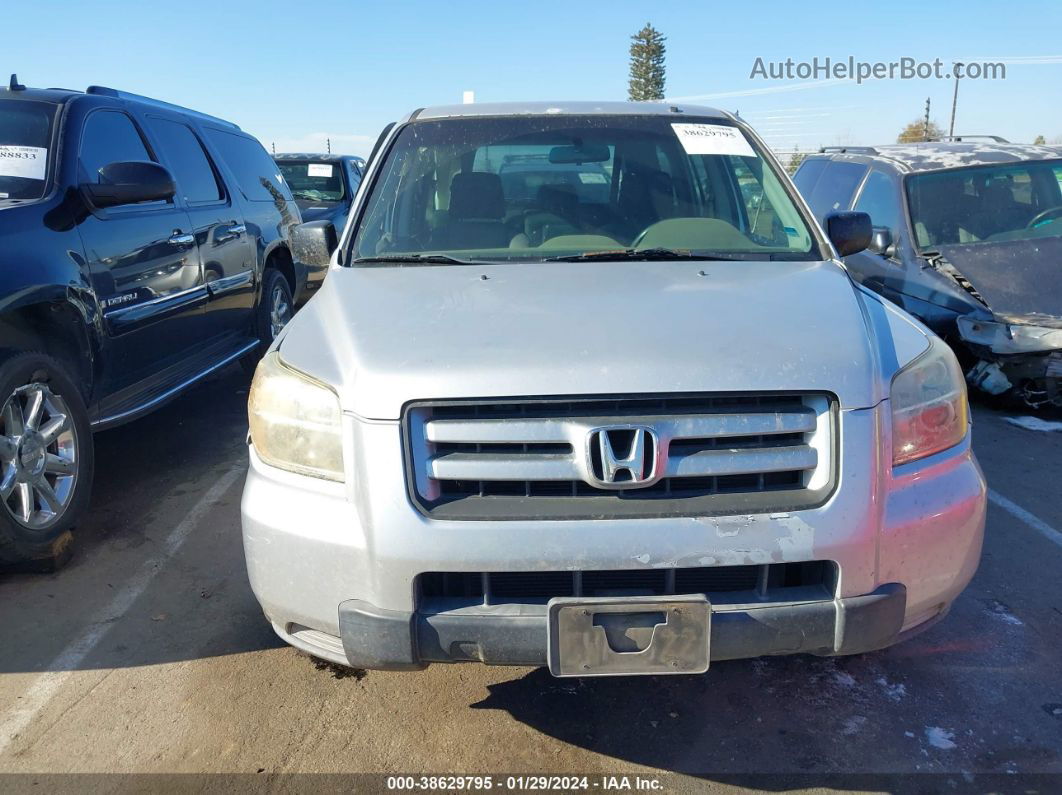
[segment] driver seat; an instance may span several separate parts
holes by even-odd
[[[446,250],[501,248],[508,247],[511,236],[502,220],[505,213],[505,201],[500,177],[496,174],[485,172],[463,172],[454,175],[451,181],[448,221],[432,234],[432,248]]]

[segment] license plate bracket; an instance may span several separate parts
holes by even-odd
[[[547,660],[550,672],[557,677],[663,674],[703,674],[709,667],[711,605],[703,594],[662,597],[653,596],[585,597],[555,597],[548,604]]]

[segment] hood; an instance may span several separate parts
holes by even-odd
[[[1062,237],[1057,236],[1022,240],[939,246],[940,252],[974,287],[984,298],[995,313],[1019,315],[1033,314],[1062,316],[1062,279],[1058,278],[1062,270]]]
[[[299,208],[303,222],[307,222],[328,219],[330,219],[344,210],[344,205],[339,202],[332,202],[310,201],[297,199],[295,203]]]
[[[406,401],[432,399],[750,391],[826,391],[836,394],[845,408],[875,406],[894,369],[926,348],[925,333],[903,316],[857,290],[844,270],[833,262],[597,262],[332,268],[318,296],[285,328],[278,350],[289,365],[337,388],[343,409],[371,419],[398,419]],[[871,341],[888,336],[884,348]]]

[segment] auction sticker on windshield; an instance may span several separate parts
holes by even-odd
[[[673,123],[671,126],[687,154],[692,155],[732,155],[742,157],[757,157],[756,153],[752,148],[743,134],[738,128],[726,125],[683,123]]]
[[[312,177],[325,177],[330,178],[333,174],[333,166],[329,164],[308,164],[307,171],[307,176]]]
[[[14,177],[37,180],[45,179],[47,155],[47,149],[38,147],[9,145],[0,145],[0,176]]]

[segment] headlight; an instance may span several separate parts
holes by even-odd
[[[344,479],[341,430],[341,413],[337,395],[324,385],[287,367],[275,351],[266,355],[257,367],[250,390],[248,408],[251,439],[260,458],[268,464],[305,475],[339,481]]]
[[[990,348],[994,352],[1002,355],[1052,351],[1062,346],[1062,328],[1034,325],[1035,316],[1022,317],[1019,322],[1011,322],[1006,316],[1000,317],[999,322],[976,319],[966,316],[959,316],[957,322],[960,337],[970,343]]]
[[[925,457],[958,444],[966,434],[968,422],[966,387],[962,372],[953,353],[943,341],[934,337],[928,350],[894,377],[891,390],[893,464],[898,465]]]

